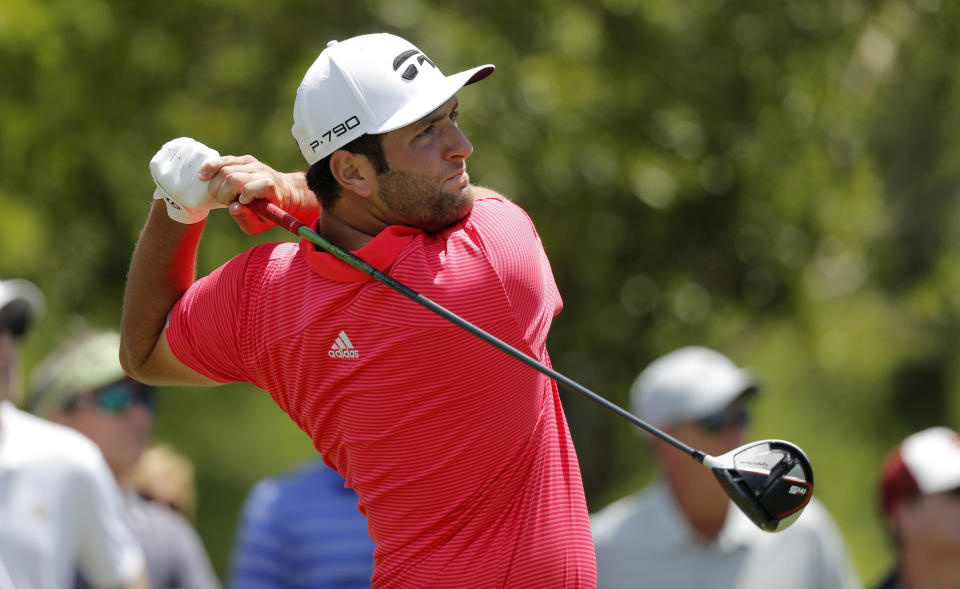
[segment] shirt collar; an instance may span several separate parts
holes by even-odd
[[[416,237],[423,234],[422,229],[399,225],[392,225],[387,227],[362,247],[352,252],[378,270],[385,272],[392,264],[403,249]],[[373,280],[370,276],[335,257],[334,255],[320,249],[304,237],[299,244],[300,252],[311,270],[324,277],[339,282],[362,282]],[[317,220],[310,226],[315,232],[318,227]]]
[[[731,501],[728,507],[726,518],[716,541],[717,546],[723,551],[731,551],[755,542],[759,532],[763,535],[767,532],[760,532],[754,523]]]

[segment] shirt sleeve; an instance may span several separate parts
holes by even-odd
[[[539,236],[531,219],[520,207],[501,197],[486,197],[476,203],[471,219],[471,230],[474,238],[485,252],[500,280],[517,322],[523,329],[526,340],[532,349],[542,353],[546,345],[547,328],[552,320],[562,309],[562,301],[546,254]]]
[[[254,250],[248,250],[232,259],[208,275],[196,281],[179,300],[172,310],[166,336],[172,352],[185,365],[207,377],[222,383],[247,381],[239,340],[244,288],[244,279],[247,266]]]
[[[92,448],[89,459],[75,471],[72,488],[73,508],[78,515],[78,566],[85,579],[94,587],[112,587],[125,585],[133,581],[144,569],[144,556],[130,526],[117,483],[99,452]]]

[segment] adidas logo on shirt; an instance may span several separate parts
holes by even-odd
[[[359,358],[359,353],[355,348],[345,332],[346,331],[341,331],[328,352],[328,356],[332,358]]]

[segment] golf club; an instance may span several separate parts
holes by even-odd
[[[749,443],[717,457],[708,455],[687,445],[558,372],[534,359],[413,290],[372,266],[360,258],[327,240],[285,211],[263,199],[256,199],[249,206],[259,215],[304,238],[348,264],[547,376],[568,389],[583,395],[685,453],[711,470],[721,486],[738,507],[761,529],[770,532],[783,530],[794,522],[812,497],[813,473],[809,460],[801,449],[792,443],[780,440],[764,440]]]

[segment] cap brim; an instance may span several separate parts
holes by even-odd
[[[746,370],[741,370],[734,381],[729,383],[724,394],[716,396],[712,403],[706,404],[701,407],[699,412],[685,416],[677,421],[701,419],[715,413],[723,410],[736,401],[747,397],[757,393],[758,389],[755,382],[750,374]]]
[[[651,423],[659,427],[671,427],[681,423],[699,420],[721,411],[738,400],[748,398],[758,393],[759,389],[749,372],[740,369],[731,381],[726,383],[722,392],[713,394],[709,401],[700,403],[695,409],[686,406],[672,407],[665,410],[649,406],[642,410],[638,409],[638,413]]]
[[[45,307],[45,299],[41,291],[32,283],[26,280],[20,279],[12,279],[4,281],[0,281],[0,310],[16,300],[26,304],[34,316],[41,315]]]
[[[494,71],[495,65],[487,64],[444,77],[429,89],[423,91],[413,100],[400,109],[390,117],[379,127],[369,132],[377,134],[386,133],[406,126],[416,122],[428,115],[441,106],[457,93],[463,87],[481,80],[489,76]]]

